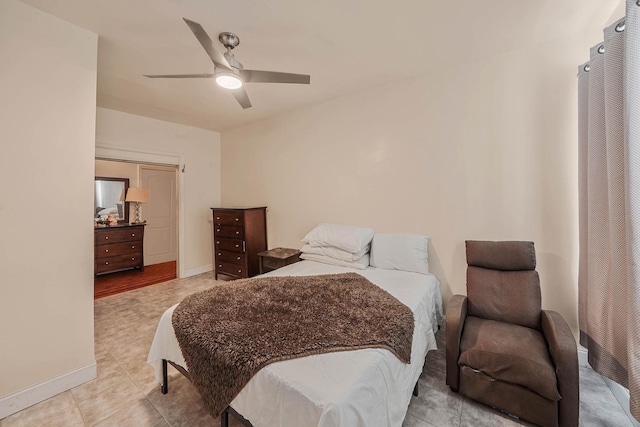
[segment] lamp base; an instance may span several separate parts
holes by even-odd
[[[135,202],[135,219],[134,223],[137,224],[142,223],[147,221],[142,221],[141,216],[140,202]]]

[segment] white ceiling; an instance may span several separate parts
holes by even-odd
[[[445,0],[144,0],[21,0],[26,3],[99,35],[97,106],[218,131],[224,130],[318,102],[429,73],[436,68],[458,66],[465,62],[529,45],[533,45],[590,27],[604,25],[621,0],[491,0],[477,1]],[[200,22],[221,52],[225,50],[217,41],[218,32],[235,32],[242,42],[233,52],[246,68],[311,74],[311,85],[246,84],[253,107],[244,111],[232,96],[209,79],[147,79],[144,74],[212,73],[213,65],[182,17]]]

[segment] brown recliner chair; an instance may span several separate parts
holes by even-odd
[[[451,299],[446,314],[446,382],[453,391],[542,426],[578,426],[579,412],[579,376],[576,341],[566,322],[558,313],[541,309],[541,294],[538,274],[535,270],[536,260],[533,242],[504,242],[466,241],[467,265],[467,296],[456,295]]]

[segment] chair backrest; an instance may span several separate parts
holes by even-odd
[[[466,241],[468,315],[515,324],[539,330],[541,329],[541,294],[538,274],[535,270],[536,264],[535,248],[533,242],[515,241],[492,242],[488,241]]]

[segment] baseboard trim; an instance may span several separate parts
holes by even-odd
[[[213,265],[211,264],[210,264],[190,269],[186,269],[184,272],[184,277],[188,277],[204,273],[209,272],[213,270]]]
[[[578,356],[579,366],[586,367],[590,367],[588,361],[588,350],[582,347],[578,347],[577,352],[578,352]]]
[[[628,389],[627,389],[609,378],[601,376],[622,408],[624,410],[634,427],[640,427],[640,423],[630,414],[630,395]],[[588,362],[588,350],[582,347],[578,347],[578,353],[579,365],[586,367],[591,368]]]
[[[97,364],[94,360],[94,362],[55,377],[4,397],[0,398],[0,419],[4,418],[70,389],[91,380],[97,378]]]
[[[603,376],[602,377],[609,388],[620,405],[627,415],[631,422],[634,427],[640,427],[640,423],[631,415],[630,410],[630,395],[628,389],[615,382],[608,378]]]

